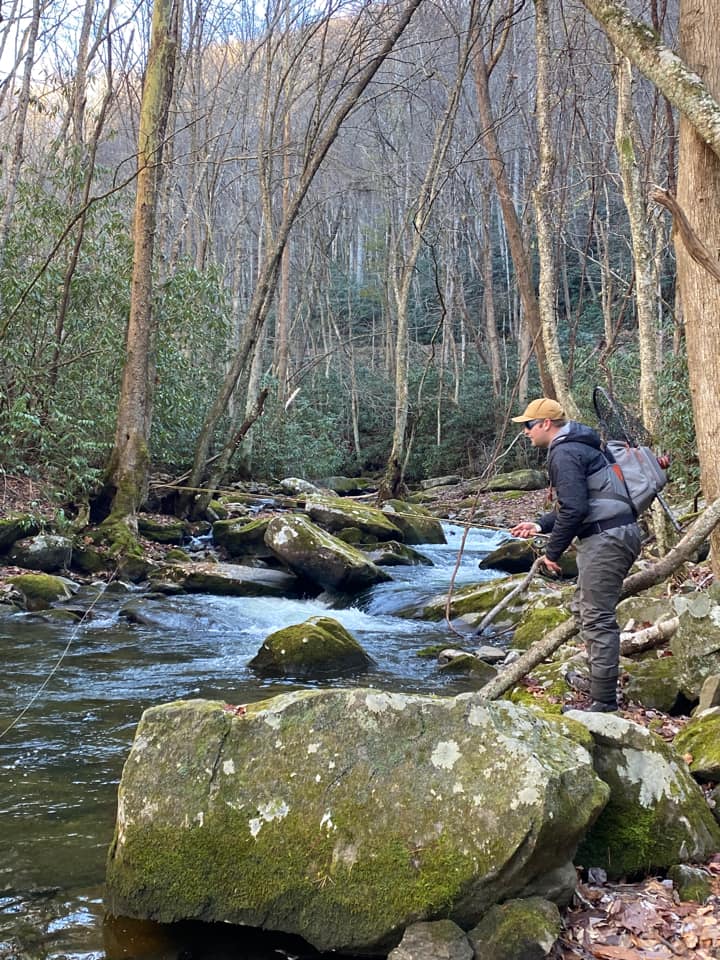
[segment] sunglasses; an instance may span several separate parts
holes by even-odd
[[[544,421],[541,419],[535,419],[524,422],[523,427],[524,430],[528,431],[538,424]]]

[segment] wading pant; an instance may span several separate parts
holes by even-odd
[[[616,617],[616,609],[623,580],[640,551],[641,537],[637,523],[610,529],[578,541],[577,554],[578,578],[575,606],[589,659],[592,700],[611,704],[616,701],[619,666],[619,629]]]

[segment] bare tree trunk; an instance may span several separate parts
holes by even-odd
[[[535,0],[537,69],[536,117],[539,145],[540,168],[538,180],[533,196],[538,243],[539,269],[539,287],[538,308],[547,365],[559,401],[570,419],[579,420],[580,412],[570,391],[567,374],[560,347],[558,335],[556,305],[557,299],[555,253],[551,212],[552,192],[556,163],[552,142],[550,98],[550,31],[547,0]]]
[[[15,121],[15,135],[5,190],[5,196],[0,223],[0,266],[4,261],[8,238],[23,157],[27,117],[30,100],[30,87],[41,14],[41,0],[33,0],[31,19],[28,33],[27,48],[25,56],[23,78],[17,106]]]
[[[540,334],[541,328],[539,308],[533,285],[530,260],[523,237],[521,225],[513,200],[505,163],[501,153],[496,133],[489,88],[489,70],[483,51],[479,26],[476,22],[471,28],[474,32],[473,70],[478,107],[482,129],[481,134],[495,183],[524,312],[530,331],[531,340],[535,340],[535,352],[542,389],[546,396],[556,398],[556,390],[548,368],[544,346]]]
[[[156,326],[152,310],[152,273],[156,219],[164,142],[180,33],[178,0],[154,0],[151,41],[143,89],[138,146],[138,170],[133,228],[134,252],[130,310],[126,343],[126,356],[121,385],[114,447],[107,470],[106,489],[112,499],[110,522],[119,520],[133,527],[135,513],[147,494],[149,463],[149,444],[154,386],[153,342]]]

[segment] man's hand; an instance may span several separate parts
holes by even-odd
[[[550,573],[556,576],[560,576],[562,572],[560,565],[554,561],[550,560],[547,556],[543,555],[539,557],[539,565],[544,565]]]
[[[512,536],[525,539],[536,536],[541,530],[538,523],[533,522],[521,522],[509,530]]]

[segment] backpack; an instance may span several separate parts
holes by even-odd
[[[665,486],[668,480],[666,471],[661,468],[654,453],[647,446],[633,446],[622,441],[608,440],[605,446],[605,453],[611,467],[623,482],[635,513],[639,515],[647,509]]]

